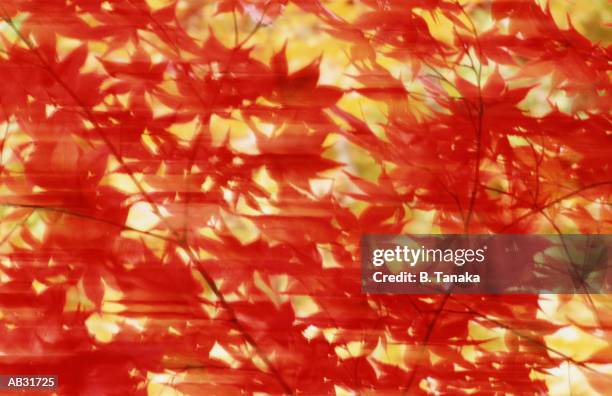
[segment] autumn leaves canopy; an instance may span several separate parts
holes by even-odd
[[[0,83],[1,175],[0,346],[2,371],[58,373],[61,394],[233,394],[239,392],[326,394],[385,392],[458,394],[462,392],[533,394],[547,391],[546,372],[570,364],[582,373],[592,390],[606,391],[597,364],[610,362],[610,350],[596,341],[609,339],[607,317],[597,301],[571,303],[593,312],[592,319],[573,320],[572,313],[549,321],[543,308],[568,303],[562,298],[546,306],[535,296],[498,297],[468,296],[370,296],[360,293],[359,240],[364,233],[597,233],[610,231],[610,50],[595,33],[558,16],[556,9],[534,1],[277,1],[233,0],[212,2],[121,0],[28,1],[6,0],[0,6]],[[589,341],[582,361],[545,338],[576,327]]]

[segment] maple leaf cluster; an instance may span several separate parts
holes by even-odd
[[[605,394],[609,375],[599,369],[611,360],[609,296],[442,296],[362,295],[358,244],[363,234],[438,233],[609,233],[612,229],[612,137],[610,133],[610,48],[589,38],[568,19],[561,22],[539,1],[365,0],[350,2],[307,0],[229,0],[210,2],[123,0],[4,0],[0,6],[0,165],[0,365],[3,373],[58,374],[60,395],[181,394],[464,394],[539,394],[551,390],[547,374],[567,366],[579,374],[591,391]],[[580,345],[554,342],[567,333],[586,342],[589,352],[574,357]]]

